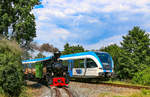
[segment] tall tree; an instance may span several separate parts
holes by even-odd
[[[49,43],[45,43],[41,45],[39,49],[39,51],[44,52],[44,51],[47,52],[54,52],[52,53],[59,51],[59,50],[52,45],[48,44]]]
[[[128,35],[124,36],[123,37],[123,42],[121,43],[123,51],[122,49],[122,51],[120,59],[119,58],[120,64],[120,70],[119,74],[121,78],[132,78],[136,72],[137,72],[143,69],[146,65],[150,65],[149,62],[150,64],[150,43],[149,34],[145,33],[145,31],[136,26],[137,27],[135,27],[131,30],[129,31]]]
[[[75,53],[84,52],[84,48],[82,46],[78,45],[74,46],[70,46],[69,43],[66,43],[64,46],[64,51],[61,53],[65,55],[66,54],[70,54]]]
[[[34,16],[32,12],[31,14],[31,11],[35,5],[39,4],[39,0],[0,0],[0,35],[1,35],[8,39],[12,39],[12,38],[16,40],[21,46],[21,47],[25,47],[27,48],[30,43],[36,35],[35,21],[35,17]]]
[[[43,58],[47,56],[43,55],[40,51],[35,58]]]
[[[106,47],[100,49],[100,51],[108,52],[112,57],[112,58],[114,62],[114,66],[115,64],[114,69],[116,73],[118,71],[118,67],[120,63],[119,62],[118,58],[119,58],[121,53],[121,49],[118,45],[114,44],[110,45]]]

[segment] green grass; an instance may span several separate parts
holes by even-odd
[[[108,80],[110,81],[106,81],[103,83],[111,83],[123,85],[127,85],[136,86],[149,87],[150,89],[150,86],[147,86],[139,84],[134,84],[130,81],[114,81]]]

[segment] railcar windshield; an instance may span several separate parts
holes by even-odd
[[[110,55],[106,53],[96,53],[96,54],[99,58],[103,66],[103,69],[106,70],[111,70],[112,68],[112,60]]]

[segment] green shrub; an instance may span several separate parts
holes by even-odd
[[[22,86],[21,88],[21,92],[19,96],[20,97],[33,97],[32,94],[32,90],[29,88],[25,86]]]
[[[134,84],[135,83],[136,83],[144,85],[150,85],[150,67],[148,67],[142,71],[140,71],[137,73],[135,75],[132,80]]]
[[[150,95],[150,90],[143,89],[141,90],[142,94],[146,95]]]
[[[19,46],[17,45],[15,41],[10,41],[3,39],[4,40],[0,40],[0,85],[2,89],[5,93],[6,94],[10,95],[11,96],[19,96],[19,94],[21,90],[21,88],[24,82],[23,79],[23,71],[22,71],[23,69],[21,63],[21,50]]]
[[[3,91],[2,87],[0,87],[0,94],[4,94],[4,89]]]

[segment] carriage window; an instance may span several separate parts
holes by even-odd
[[[84,59],[76,59],[78,60],[74,60],[74,67],[77,68],[84,68]]]
[[[31,67],[34,68],[35,68],[35,64],[31,64]]]
[[[27,67],[28,69],[27,65],[28,64],[23,64],[23,69],[24,73]]]
[[[62,60],[62,64],[65,66],[68,66],[69,65],[68,60],[64,60],[63,62]]]
[[[91,59],[87,59],[87,68],[93,68],[97,67],[97,64]]]
[[[28,64],[28,68],[32,68],[32,65],[30,64]]]

